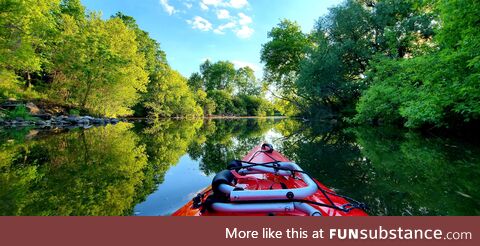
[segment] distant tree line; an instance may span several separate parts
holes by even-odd
[[[213,64],[210,60],[206,60],[200,67],[200,72],[192,74],[188,81],[189,86],[196,91],[197,101],[202,107],[205,114],[210,115],[241,115],[270,116],[274,114],[274,105],[265,99],[265,92],[263,88],[263,83],[257,79],[252,68],[246,67],[235,69],[234,63],[227,61],[219,61]]]
[[[140,29],[132,17],[119,13],[104,21],[97,12],[87,12],[79,0],[6,0],[0,2],[0,99],[46,100],[54,104],[58,104],[80,109],[86,113],[109,116],[129,116],[171,117],[200,116],[207,114],[232,114],[236,115],[263,114],[270,105],[251,85],[256,82],[251,69],[243,68],[237,71],[231,68],[231,63],[223,62],[209,68],[205,67],[199,79],[203,81],[202,88],[197,87],[179,73],[169,66],[165,53],[158,42],[150,37],[148,33]],[[247,105],[238,111],[236,107],[243,104]],[[250,104],[257,108],[249,110]]]
[[[467,125],[480,119],[480,25],[479,20],[480,6],[476,0],[347,0],[342,4],[329,10],[328,14],[318,20],[312,33],[304,33],[296,22],[283,20],[268,33],[270,41],[262,46],[261,58],[265,65],[265,81],[276,90],[275,95],[281,101],[282,111],[288,114],[298,114],[313,117],[345,117],[354,122],[361,123],[388,123],[401,124],[410,128],[433,127],[441,128]]]

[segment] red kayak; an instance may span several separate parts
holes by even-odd
[[[175,212],[172,216],[298,216],[367,216],[364,204],[347,197],[339,195],[311,177],[298,166],[279,153],[268,143],[254,148],[240,161],[232,161],[225,170],[217,174],[212,181],[212,185],[201,192],[191,201]]]

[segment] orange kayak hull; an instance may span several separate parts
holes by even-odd
[[[290,189],[295,188],[301,188],[307,185],[301,180],[268,173],[265,174],[255,174],[253,178],[242,179],[238,181],[242,186],[249,190],[263,190],[282,189],[286,187]],[[285,212],[266,213],[252,212],[247,213],[243,212],[226,213],[207,210],[202,213],[201,208],[195,208],[192,200],[172,214],[172,216],[273,216],[307,216],[305,213],[297,210]],[[291,162],[290,160],[275,150],[271,153],[264,153],[261,146],[257,146],[248,153],[242,160],[254,163],[267,163],[275,161],[286,162]],[[322,216],[369,216],[364,210],[356,208],[346,212],[338,209],[315,205],[311,205],[320,212]],[[350,203],[345,198],[329,194],[327,198],[319,189],[317,192],[305,199],[313,202],[325,204],[329,204],[329,198],[335,205],[340,206]],[[208,187],[198,193],[204,194],[204,199],[213,193],[212,188]],[[331,189],[314,179],[319,187],[328,192],[335,193]]]

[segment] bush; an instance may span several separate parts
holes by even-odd
[[[209,98],[214,101],[216,105],[215,114],[218,115],[223,115],[234,114],[235,108],[235,106],[232,97],[227,91],[221,90],[214,90],[208,92],[208,98]]]
[[[21,118],[25,120],[32,120],[37,119],[31,116],[29,110],[23,105],[17,105],[15,109],[12,111],[7,111],[5,114],[6,118],[9,119],[14,119]]]
[[[76,116],[80,116],[80,111],[76,109],[70,109],[69,111],[69,115]]]

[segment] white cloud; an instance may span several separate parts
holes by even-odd
[[[240,18],[239,22],[241,26],[242,25],[247,25],[251,23],[252,23],[252,18],[243,13],[239,13],[238,15]]]
[[[221,35],[226,34],[226,31],[230,29],[237,37],[244,39],[250,38],[255,32],[251,25],[253,23],[253,19],[240,9],[249,6],[249,0],[199,0],[198,2],[201,9],[205,11],[212,9],[215,13],[218,20],[228,20],[228,23],[223,24],[221,23],[215,24],[216,28],[207,20],[199,16],[194,17],[192,20],[186,21],[195,29],[206,31],[211,31],[216,34]]]
[[[207,5],[202,2],[199,3],[201,9],[204,10],[208,10],[209,8]]]
[[[228,7],[237,9],[241,9],[249,5],[248,0],[201,0],[200,5],[202,9],[206,10],[211,6],[218,8],[219,7]]]
[[[237,25],[236,22],[232,21],[233,22],[230,22],[220,26],[219,28],[224,29],[228,29],[233,28]]]
[[[222,9],[220,10],[218,10],[217,13],[217,18],[221,20],[222,19],[229,19],[230,17],[230,12],[228,10]]]
[[[221,25],[217,28],[214,31],[214,33],[222,35],[225,34],[224,30],[235,28],[237,25],[238,24],[234,21],[230,22],[229,22],[225,24]]]
[[[215,6],[215,7],[219,6],[223,6],[224,4],[223,0],[202,0],[202,2],[200,2],[207,6]]]
[[[159,0],[160,3],[166,12],[170,15],[172,15],[178,11],[173,7],[173,6],[168,3],[168,0]]]
[[[239,9],[247,6],[248,4],[248,0],[230,0],[228,5],[233,8]]]
[[[184,5],[187,9],[191,9],[193,6],[193,4],[189,2],[185,2],[187,3],[184,3]]]
[[[254,32],[254,30],[248,26],[244,25],[239,29],[235,31],[235,33],[237,36],[238,37],[244,39],[250,38],[253,34]]]
[[[212,30],[212,24],[207,20],[199,16],[195,16],[193,20],[187,20],[187,23],[191,25],[193,29],[197,29],[203,31],[208,31]]]

